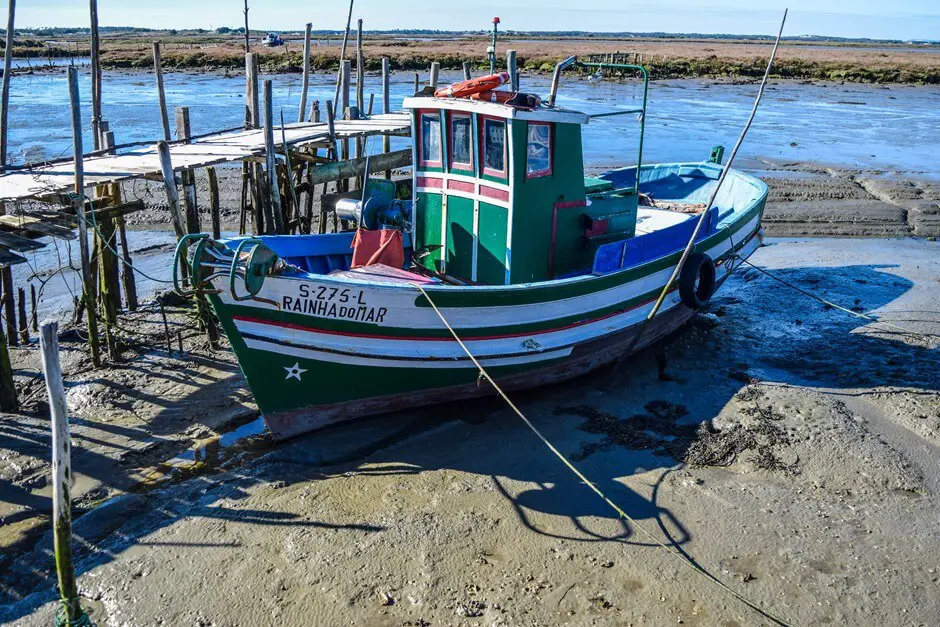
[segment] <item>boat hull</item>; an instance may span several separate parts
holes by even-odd
[[[406,408],[493,394],[493,388],[481,381],[477,368],[454,339],[416,285],[357,281],[331,275],[305,274],[301,276],[269,276],[256,300],[235,301],[223,276],[213,280],[219,292],[209,297],[271,432],[280,439],[347,420]],[[628,348],[678,262],[684,242],[677,242],[674,252],[638,265],[601,275],[589,275],[525,285],[463,287],[439,284],[422,286],[476,358],[505,390],[516,390],[552,384],[582,375],[617,359]],[[728,277],[732,255],[747,257],[760,245],[760,222],[766,197],[766,185],[761,194],[731,221],[695,245],[695,251],[706,253],[716,262],[718,287]],[[683,304],[675,287],[667,296],[659,313],[646,325],[633,351],[642,349],[684,325],[696,312]]]

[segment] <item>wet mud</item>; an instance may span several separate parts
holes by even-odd
[[[76,556],[79,588],[104,624],[360,624],[381,625],[642,624],[737,625],[770,623],[670,556],[636,525],[688,556],[724,583],[794,624],[931,624],[940,611],[936,514],[940,505],[940,315],[936,302],[940,245],[921,239],[771,239],[752,259],[785,279],[836,302],[919,334],[869,323],[788,290],[762,273],[740,268],[702,315],[664,342],[629,361],[612,379],[603,372],[552,388],[514,395],[527,417],[634,521],[620,518],[563,467],[510,411],[493,398],[403,412],[339,426],[274,446],[258,432],[244,384],[227,353],[207,351],[196,337],[186,338],[186,353],[158,368],[162,329],[108,377],[86,371],[78,347],[66,344],[68,397],[73,406],[78,506]],[[20,625],[49,624],[56,586],[48,533],[42,528],[11,543],[11,529],[49,509],[41,385],[37,371],[28,414],[1,417],[4,560],[0,565],[0,621]],[[173,310],[172,321],[190,314]]]

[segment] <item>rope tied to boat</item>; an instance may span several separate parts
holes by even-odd
[[[639,523],[618,505],[603,493],[601,489],[583,473],[561,452],[551,443],[508,396],[476,358],[453,328],[422,285],[414,284],[418,291],[422,294],[448,331],[479,372],[478,379],[486,379],[497,393],[524,423],[561,462],[611,508],[621,518],[640,531],[653,542],[712,583],[718,586],[749,607],[763,616],[779,625],[786,627],[789,623],[736,591],[679,551],[668,545]]]
[[[833,308],[848,314],[908,335],[934,339],[940,338],[940,335],[936,334],[917,331],[887,322],[866,314],[847,308],[802,288],[778,276],[774,273],[758,265],[735,253],[731,258],[749,266],[780,283],[806,296],[814,299],[829,307]]]

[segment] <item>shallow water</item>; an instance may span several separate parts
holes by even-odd
[[[742,167],[756,167],[758,158],[776,161],[810,161],[855,168],[883,168],[937,175],[936,146],[940,144],[940,86],[806,85],[789,82],[769,85],[755,123],[739,156]],[[645,152],[646,162],[707,159],[712,145],[723,144],[730,150],[750,112],[757,86],[720,84],[696,80],[659,81],[650,85]],[[67,156],[71,150],[71,134],[65,71],[15,76],[11,83],[10,161],[17,163]],[[168,107],[189,106],[193,134],[240,125],[243,119],[244,79],[241,75],[224,76],[212,73],[166,73],[165,80]],[[155,82],[151,73],[107,72],[104,77],[103,117],[109,121],[119,143],[156,139],[161,135]],[[636,162],[637,115],[596,119],[584,131],[585,158],[588,167]],[[611,110],[616,106],[633,109],[641,96],[635,85],[604,81],[596,85],[573,77],[563,80],[558,104],[592,113]],[[286,122],[296,121],[301,79],[300,75],[264,76],[274,81],[275,122],[283,110]],[[413,74],[397,73],[391,81],[393,110],[413,91]],[[310,98],[324,102],[333,97],[333,76],[321,73],[312,76]],[[86,147],[91,146],[89,97],[90,85],[87,68],[82,68],[81,84]],[[549,89],[549,76],[522,76],[522,89],[545,96]],[[377,92],[374,112],[382,112],[379,76],[367,76],[366,94]],[[460,79],[457,72],[443,72],[441,84]],[[370,149],[378,149],[380,141],[371,140]],[[405,139],[395,140],[400,148],[408,145]]]

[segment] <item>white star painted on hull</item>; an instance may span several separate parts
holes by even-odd
[[[301,381],[301,374],[308,370],[300,368],[298,361],[291,367],[283,367],[287,372],[286,379],[295,378],[299,381]]]

